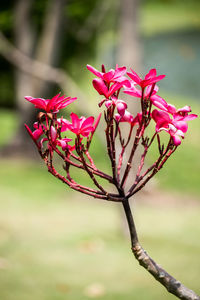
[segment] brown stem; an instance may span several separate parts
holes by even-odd
[[[123,202],[123,206],[128,224],[131,240],[131,248],[133,253],[135,257],[138,261],[140,265],[144,267],[150,274],[166,288],[168,292],[174,295],[180,299],[187,300],[200,300],[200,297],[193,291],[184,286],[181,282],[177,280],[168,273],[153,260],[146,252],[141,246],[138,240],[136,229],[134,221],[128,199],[124,199],[127,200]]]
[[[124,185],[128,176],[129,172],[131,168],[131,164],[136,150],[138,146],[140,139],[142,135],[143,130],[143,126],[140,126],[137,131],[136,136],[134,141],[132,150],[131,151],[127,165],[125,170],[124,175],[121,182],[121,187],[123,188]]]

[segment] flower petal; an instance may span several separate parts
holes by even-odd
[[[90,72],[91,72],[96,76],[100,78],[102,78],[103,73],[99,71],[90,65],[88,63],[87,68]]]

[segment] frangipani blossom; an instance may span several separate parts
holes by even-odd
[[[157,72],[156,69],[151,69],[147,75],[146,74],[144,79],[143,79],[139,77],[137,73],[133,70],[131,68],[131,72],[127,72],[127,75],[137,84],[143,89],[149,85],[153,85],[152,84],[157,82],[161,80],[165,77],[165,75],[161,75],[157,76]]]
[[[184,107],[177,110],[173,113],[173,118],[177,121],[189,121],[193,120],[198,117],[196,114],[188,114],[192,111],[190,106],[184,106]]]
[[[25,127],[28,133],[37,146],[40,147],[40,143],[38,143],[38,139],[44,134],[41,124],[40,124],[37,122],[35,122],[33,126],[36,129],[32,132],[31,130],[27,124],[24,124]],[[46,129],[45,125],[44,128],[45,129]]]
[[[169,133],[173,139],[174,145],[178,146],[181,142],[181,138],[180,137],[184,138],[184,133],[186,133],[188,129],[188,126],[185,120],[178,120],[172,117],[172,119],[169,114],[168,112],[155,110],[152,113],[152,117],[156,123],[156,131],[159,132],[163,130]]]
[[[51,99],[35,98],[34,98],[30,96],[25,96],[25,99],[30,102],[34,104],[36,108],[38,108],[44,110],[48,113],[55,113],[59,112],[59,110],[64,108],[76,100],[78,98],[65,97],[65,95],[61,96],[60,97],[60,93],[59,93]]]
[[[91,117],[93,116],[87,118],[83,117],[83,116],[79,118],[75,113],[71,113],[70,115],[72,122],[71,124],[68,120],[65,124],[65,120],[63,119],[62,121],[65,126],[66,124],[66,128],[77,135],[78,136],[83,135],[81,136],[88,137],[90,133],[91,133],[96,129],[95,126],[99,125],[97,124],[93,125],[94,121],[94,117]]]
[[[132,127],[138,124],[140,124],[140,123],[142,119],[142,113],[138,113],[135,118],[134,118],[132,114],[126,110],[123,116],[122,116],[119,114],[115,114],[115,118],[117,122],[125,122],[129,123]]]
[[[108,108],[113,105],[113,106],[117,108],[117,110],[121,117],[122,116],[123,116],[127,107],[126,101],[125,103],[123,100],[117,99],[117,98],[113,96],[112,98],[111,96],[111,100],[106,100],[108,99],[103,100],[105,101],[105,106]]]
[[[62,147],[62,150],[66,150],[68,147],[68,142],[72,141],[72,139],[68,138],[56,139],[58,138],[57,131],[55,128],[56,127],[51,126],[50,130],[51,144],[54,147],[58,146]],[[50,144],[47,146],[51,147]]]
[[[121,83],[126,86],[129,87],[130,85],[129,80],[124,76],[126,73],[126,67],[118,67],[118,65],[117,64],[115,70],[113,69],[111,69],[107,72],[101,72],[96,69],[90,65],[87,65],[87,69],[93,73],[93,74],[101,79],[106,83],[108,84],[113,83]],[[104,65],[102,65],[102,69],[105,69]]]

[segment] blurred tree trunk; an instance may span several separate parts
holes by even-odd
[[[119,65],[125,65],[133,68],[136,72],[140,72],[141,68],[141,46],[139,29],[140,7],[140,0],[120,0],[119,9],[119,40],[117,56],[117,61]]]
[[[120,0],[119,9],[119,19],[118,30],[119,34],[118,39],[119,39],[117,55],[117,62],[120,66],[125,65],[128,69],[133,68],[136,72],[140,73],[141,69],[141,63],[142,55],[139,29],[140,7],[140,0]],[[130,96],[126,95],[126,99],[128,100],[128,110],[135,115],[140,109],[139,101],[134,99]],[[124,219],[124,213],[122,209],[120,209],[121,229],[124,235],[128,235],[127,225]],[[134,165],[131,170],[133,176],[128,176],[134,178],[134,174],[136,170],[140,158],[137,151],[134,160]],[[131,143],[127,150],[128,150],[128,154],[132,146]],[[126,158],[124,156],[124,160],[128,159],[129,153]],[[131,183],[127,181],[128,187]],[[118,152],[122,148],[119,146]],[[122,175],[124,170],[122,169]]]
[[[60,55],[62,36],[63,30],[61,30],[62,24],[63,9],[66,2],[66,0],[50,0],[47,2],[47,6],[44,18],[43,28],[39,37],[36,42],[36,36],[33,25],[31,21],[31,14],[34,1],[32,0],[18,0],[15,5],[14,12],[14,34],[16,47],[24,54],[31,58],[39,61],[48,65],[53,66],[57,63]],[[31,144],[28,136],[24,128],[24,123],[32,124],[35,117],[35,110],[29,103],[24,100],[24,95],[29,95],[36,97],[43,95],[45,97],[50,87],[49,83],[35,77],[30,74],[25,73],[18,68],[15,73],[16,91],[16,105],[19,121],[19,127],[16,134],[10,143],[6,145],[2,151],[2,154],[8,155],[17,154],[31,154],[33,148]]]
[[[119,39],[117,55],[117,62],[120,66],[123,65],[127,66],[128,69],[133,68],[136,72],[140,73],[141,69],[142,49],[140,38],[139,26],[140,12],[140,0],[120,0],[119,9],[119,20],[118,29],[119,35],[118,39]],[[124,94],[129,103],[128,104],[128,110],[135,115],[136,113],[140,111],[140,102],[132,97]],[[136,167],[139,159],[136,152],[136,156],[134,160]],[[135,167],[133,167],[131,172],[135,172]],[[131,147],[131,143],[129,147]]]

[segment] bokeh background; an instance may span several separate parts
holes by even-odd
[[[87,62],[99,69],[102,62],[108,68],[124,64],[131,67],[141,74],[145,74],[151,67],[156,67],[159,74],[166,74],[166,78],[159,84],[161,96],[178,107],[190,104],[194,113],[199,113],[200,103],[199,97],[200,89],[199,81],[200,59],[200,0],[117,0],[9,0],[0,3],[0,176],[0,300],[37,300],[122,299],[148,300],[173,299],[147,272],[140,267],[131,254],[129,241],[120,206],[112,203],[102,203],[71,191],[49,174],[33,149],[33,145],[24,129],[24,121],[30,125],[35,116],[32,105],[24,101],[24,95],[48,98],[61,91],[73,97],[77,95],[80,100],[70,106],[77,114],[98,115],[98,97],[92,89],[92,76],[86,69]],[[199,128],[200,120],[196,119],[189,126],[189,130],[183,143],[164,168],[146,189],[133,199],[133,209],[141,243],[153,258],[187,286],[200,293],[200,159]],[[107,170],[108,166],[104,153],[104,147],[99,136],[95,140],[93,151],[97,163]],[[83,183],[88,183],[83,174],[78,174]],[[69,116],[69,108],[65,113]]]

